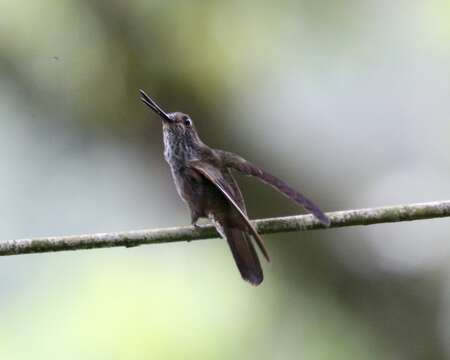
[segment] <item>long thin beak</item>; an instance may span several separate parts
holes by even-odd
[[[141,95],[141,101],[147,105],[149,107],[165,121],[172,122],[172,120],[164,110],[153,100],[143,91],[145,90],[140,89],[139,91]]]

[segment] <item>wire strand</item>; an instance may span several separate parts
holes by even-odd
[[[212,225],[204,225],[197,228],[190,226],[121,232],[49,237],[0,241],[0,256],[40,253],[75,250],[117,247],[133,247],[146,244],[151,244],[198,240],[220,237]],[[262,219],[253,221],[258,232],[262,234],[290,232],[353,226],[430,219],[435,218],[450,217],[450,200],[390,206],[332,212],[326,213],[330,217],[331,223],[328,228],[323,225],[311,215],[301,215]]]

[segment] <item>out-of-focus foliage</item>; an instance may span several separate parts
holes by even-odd
[[[191,114],[203,140],[210,145],[237,152],[282,177],[314,199],[326,210],[434,200],[448,198],[449,171],[450,57],[450,7],[447,1],[310,1],[110,1],[39,0],[0,3],[0,239],[170,226],[189,223],[188,211],[179,200],[162,157],[160,121],[139,102],[137,89],[143,88],[170,111],[179,110]],[[224,241],[206,241],[109,250],[0,258],[0,359],[236,359],[445,359],[450,357],[448,260],[450,256],[447,219],[414,223],[385,225],[265,237],[274,262],[265,267],[266,280],[256,289],[241,281]],[[240,179],[252,217],[298,214],[299,208],[251,179]]]

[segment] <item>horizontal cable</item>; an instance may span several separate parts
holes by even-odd
[[[215,229],[212,225],[202,225],[196,228],[189,226],[134,231],[62,236],[0,241],[0,256],[88,249],[116,247],[133,247],[146,244],[150,244],[197,240],[211,238],[215,238],[219,236]],[[330,228],[407,221],[437,218],[450,216],[450,200],[433,202],[351,210],[331,212],[327,213],[331,220]],[[259,233],[263,234],[322,229],[327,229],[311,215],[298,215],[293,216],[262,219],[253,221]]]

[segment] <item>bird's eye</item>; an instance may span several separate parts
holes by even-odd
[[[189,127],[192,125],[192,121],[189,117],[185,117],[183,120],[184,124]]]

